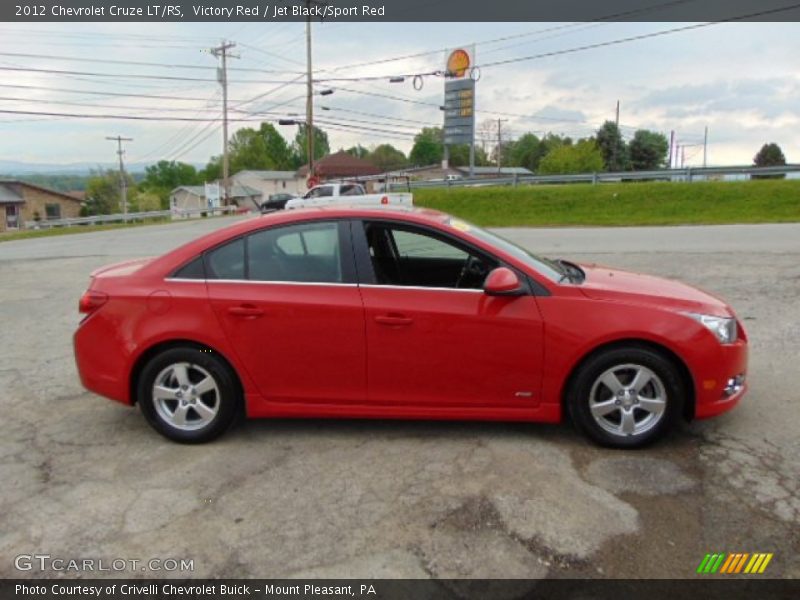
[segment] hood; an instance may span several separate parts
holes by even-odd
[[[94,278],[101,277],[113,277],[130,275],[154,260],[154,258],[143,258],[115,263],[98,268],[91,273],[90,277]]]
[[[579,265],[586,272],[586,279],[578,288],[588,297],[594,299],[658,305],[668,309],[689,311],[718,316],[733,316],[733,311],[724,301],[706,292],[678,281],[632,272],[594,265]]]

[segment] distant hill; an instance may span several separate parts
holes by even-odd
[[[42,174],[46,175],[63,174],[88,175],[92,171],[103,169],[117,169],[118,165],[116,162],[109,163],[89,162],[61,163],[38,163],[10,160],[0,160],[0,176],[19,176],[31,174]],[[131,173],[144,172],[146,166],[153,164],[158,161],[143,163],[134,163],[126,164],[126,169]],[[193,165],[198,168],[204,168],[205,164],[197,163]]]
[[[28,182],[64,192],[85,190],[87,181],[93,172],[109,169],[116,170],[118,167],[117,163],[94,163],[84,162],[59,164],[47,163],[31,163],[22,161],[0,160],[0,179],[20,179]],[[145,167],[154,163],[135,163],[126,165],[126,169],[138,183],[144,178]],[[194,165],[200,169],[205,165]]]

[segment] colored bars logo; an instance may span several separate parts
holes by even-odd
[[[706,554],[697,569],[697,574],[763,574],[772,558],[774,553],[715,553],[713,554]]]

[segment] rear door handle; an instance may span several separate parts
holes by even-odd
[[[228,308],[228,313],[233,316],[245,318],[257,318],[263,315],[264,311],[256,306],[248,305],[232,306]]]
[[[413,323],[413,319],[402,315],[379,315],[374,317],[375,321],[379,324],[389,326],[408,326]]]

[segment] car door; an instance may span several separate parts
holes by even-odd
[[[482,290],[483,281],[490,270],[500,264],[497,259],[441,232],[406,223],[376,220],[354,226],[354,236],[365,311],[368,357],[368,395],[370,403],[427,408],[459,407],[480,408],[533,408],[539,401],[543,355],[543,325],[535,297],[531,295],[512,297],[487,296]]]
[[[366,396],[365,345],[363,305],[355,278],[348,221],[314,221],[263,229],[229,243],[205,254],[209,297],[214,311],[240,360],[264,397],[270,401],[313,404],[362,402]]]

